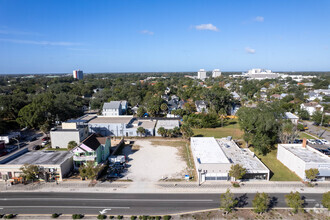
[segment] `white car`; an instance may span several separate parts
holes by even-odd
[[[48,140],[44,140],[46,141],[43,141],[41,145],[44,146],[50,142]]]
[[[308,143],[312,144],[316,144],[316,143],[315,139],[308,139]]]
[[[325,139],[320,139],[320,141],[324,144],[330,144],[328,143],[330,142]]]

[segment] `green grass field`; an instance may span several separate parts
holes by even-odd
[[[301,132],[300,132],[299,136],[302,140],[303,138],[310,139],[315,139],[315,138],[305,133]]]
[[[232,138],[234,139],[241,139],[243,135],[243,133],[240,129],[238,123],[237,124],[236,120],[229,120],[224,126],[224,127],[213,128],[209,128],[193,129],[194,135],[194,136],[205,137],[211,137],[220,138],[230,136],[234,137]]]
[[[270,181],[300,181],[300,179],[296,174],[292,172],[285,166],[279,161],[277,159],[277,150],[273,150],[266,155],[265,156],[261,155],[257,155],[260,160],[270,169],[271,173]],[[253,148],[249,148],[252,150],[253,152]]]

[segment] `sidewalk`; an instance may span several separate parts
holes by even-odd
[[[209,182],[204,183],[199,186],[197,182],[118,182],[99,182],[93,186],[89,186],[89,182],[75,181],[77,182],[62,182],[58,184],[54,183],[38,183],[26,185],[17,185],[6,187],[1,183],[0,190],[2,192],[91,192],[98,193],[96,192],[105,193],[224,193],[228,188],[234,193],[253,193],[257,192],[278,193],[288,193],[292,191],[298,191],[302,193],[323,193],[330,190],[330,182],[319,182],[315,187],[308,187],[300,182],[242,182],[238,188],[233,187],[230,182],[213,183]]]

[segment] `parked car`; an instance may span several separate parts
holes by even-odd
[[[316,144],[316,143],[315,139],[308,139],[308,143],[312,144]]]
[[[46,137],[42,138],[42,141],[46,141],[50,139],[49,137]]]
[[[38,137],[34,136],[30,139],[30,142],[37,140],[37,138]]]
[[[42,148],[41,147],[40,145],[36,145],[35,146],[34,145],[32,149],[34,150],[38,150]]]
[[[323,145],[323,142],[317,139],[315,140],[316,144]]]
[[[50,142],[47,140],[46,140],[42,142],[42,146],[44,146]]]
[[[324,144],[329,144],[329,141],[325,139],[321,139],[320,141]]]
[[[324,154],[329,155],[330,155],[330,151],[325,149],[318,149],[317,147],[317,150]]]

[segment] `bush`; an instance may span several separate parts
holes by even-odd
[[[97,219],[106,219],[108,217],[106,215],[100,214],[97,216]]]
[[[72,219],[82,219],[84,216],[85,215],[79,214],[73,214],[72,217]]]
[[[134,216],[130,216],[132,217],[129,219],[134,220],[138,217]]]
[[[110,219],[114,219],[114,216],[109,216]]]
[[[155,218],[156,220],[160,220],[162,218],[159,216],[155,216]]]
[[[163,216],[163,219],[166,220],[170,220],[171,218],[171,216],[167,215]]]
[[[7,214],[9,215],[5,215],[4,218],[7,219],[11,219],[15,217],[15,215],[13,214]]]
[[[57,213],[54,213],[54,215],[53,213],[51,217],[53,218],[57,218],[61,215]]]
[[[240,187],[240,184],[236,182],[234,182],[232,183],[233,187],[237,188]]]
[[[123,216],[122,215],[118,215],[117,218],[118,219],[123,219]]]

